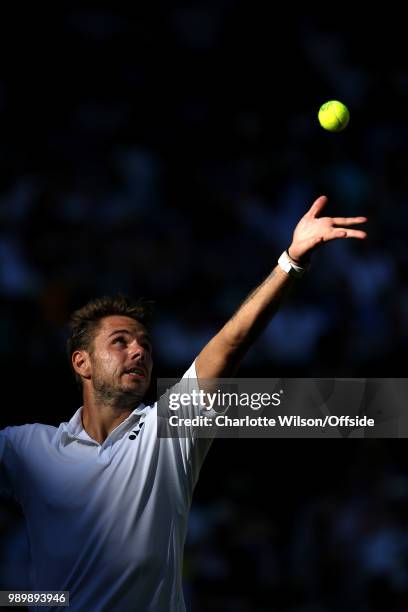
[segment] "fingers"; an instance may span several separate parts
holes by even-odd
[[[311,217],[315,217],[321,212],[328,201],[328,198],[325,196],[319,196],[314,202],[309,210],[306,214],[307,216]]]
[[[336,217],[332,218],[332,221],[334,225],[339,226],[349,226],[362,223],[367,222],[368,219],[365,217],[359,216],[361,217]]]
[[[342,228],[334,228],[332,234],[327,239],[342,238],[351,238],[364,239],[367,237],[367,233],[361,230],[353,230]]]

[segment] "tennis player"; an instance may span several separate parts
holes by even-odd
[[[68,351],[74,374],[82,389],[83,403],[70,420],[55,427],[38,423],[7,427],[0,432],[0,486],[3,494],[13,496],[21,505],[26,521],[31,553],[31,584],[26,587],[34,591],[69,591],[71,610],[81,612],[180,612],[185,610],[181,579],[183,550],[192,495],[210,440],[195,438],[193,428],[185,438],[158,438],[157,433],[157,404],[147,405],[143,401],[151,380],[153,356],[149,327],[149,310],[145,303],[117,296],[93,300],[72,315]],[[323,243],[336,239],[366,238],[366,232],[352,227],[367,221],[365,217],[344,218],[320,216],[328,198],[320,196],[295,228],[292,241],[269,276],[252,292],[232,317],[201,351],[182,378],[184,389],[199,389],[200,380],[233,376],[246,352],[271,319],[291,285],[305,273],[311,253]],[[47,609],[56,609],[60,604],[54,598]]]

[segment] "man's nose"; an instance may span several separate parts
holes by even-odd
[[[143,346],[136,342],[135,342],[130,345],[130,355],[132,359],[136,359],[139,358],[139,360],[144,360],[145,356],[145,349]]]

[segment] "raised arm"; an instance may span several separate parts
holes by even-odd
[[[242,359],[248,350],[270,321],[296,278],[278,265],[264,281],[248,296],[234,315],[203,349],[196,359],[196,371],[199,379],[226,377],[234,375]],[[293,234],[292,242],[288,250],[289,258],[295,266],[304,267],[311,253],[321,244],[334,239],[349,238],[365,239],[367,234],[363,231],[349,228],[354,225],[366,222],[367,217],[318,217],[327,202],[326,196],[320,196],[298,223]]]

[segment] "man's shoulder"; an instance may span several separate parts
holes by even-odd
[[[44,438],[51,438],[57,430],[56,426],[38,423],[28,423],[28,424],[8,426],[0,430],[0,437],[11,442],[13,446],[24,443],[30,443],[33,439]]]

